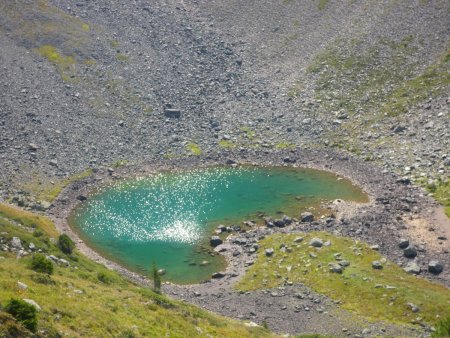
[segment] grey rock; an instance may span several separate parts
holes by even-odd
[[[408,246],[407,248],[403,250],[404,256],[408,258],[413,258],[417,256],[417,251],[414,246]]]
[[[381,262],[377,260],[372,262],[372,267],[373,269],[377,269],[379,270],[383,268],[383,266]]]
[[[212,236],[210,240],[210,245],[214,247],[215,247],[223,243],[223,240],[218,236]]]
[[[330,272],[337,273],[342,273],[343,271],[343,267],[340,265],[335,263],[331,263],[330,262],[329,267]]]
[[[419,274],[421,272],[421,268],[420,267],[417,263],[413,262],[410,262],[405,266],[404,271],[405,271],[409,273],[415,274]]]
[[[19,281],[17,283],[17,287],[22,290],[26,290],[28,287],[26,284]]]
[[[20,238],[16,237],[13,237],[10,244],[11,248],[17,250],[21,250],[23,248],[22,245]]]
[[[41,311],[41,308],[34,300],[30,299],[24,299],[22,300],[29,304],[33,306],[37,311]]]
[[[305,223],[314,221],[314,217],[312,213],[308,212],[302,212],[300,218],[302,220],[300,221]]]
[[[408,247],[409,245],[409,240],[407,239],[402,238],[404,239],[400,239],[398,243],[398,246],[402,249],[404,249]]]
[[[322,247],[323,245],[323,240],[319,238],[312,238],[309,243],[310,246],[317,247]]]
[[[274,253],[274,249],[272,248],[267,248],[269,249],[265,249],[265,254],[268,258],[269,257],[273,256]]]
[[[180,118],[181,116],[181,110],[177,109],[170,108],[166,108],[164,111],[164,115],[169,118]]]
[[[296,237],[294,240],[295,243],[299,243],[303,241],[304,238],[302,237]]]
[[[158,269],[157,273],[161,276],[166,274],[166,270],[164,269]]]
[[[443,270],[443,265],[439,262],[435,260],[433,260],[429,262],[428,266],[428,270],[430,273],[437,274],[441,273]]]
[[[221,272],[216,272],[214,273],[213,273],[211,277],[214,279],[220,279],[224,277],[225,277],[225,273]]]

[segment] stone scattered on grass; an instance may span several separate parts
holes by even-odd
[[[274,253],[274,249],[272,248],[267,248],[269,249],[265,249],[265,254],[268,258],[269,257],[273,256]]]
[[[374,269],[381,270],[383,267],[382,263],[380,261],[376,260],[377,261],[373,261],[372,264],[372,268]]]
[[[336,273],[340,273],[339,274],[343,272],[343,267],[341,265],[334,263],[329,263],[329,268],[330,272]]]
[[[41,311],[41,308],[34,300],[30,299],[24,299],[22,300],[29,304],[33,306],[37,311]]]
[[[318,248],[323,246],[323,240],[319,238],[316,237],[312,239],[311,240],[309,243],[310,246],[316,247]]]
[[[28,287],[26,284],[19,281],[17,283],[17,287],[22,290],[26,290]]]

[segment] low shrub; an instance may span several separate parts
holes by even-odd
[[[35,332],[37,328],[37,311],[35,307],[29,304],[22,300],[13,298],[8,301],[5,307],[5,311],[10,314],[19,322],[30,331]]]
[[[63,253],[68,254],[70,255],[75,247],[75,245],[73,241],[65,234],[63,234],[59,236],[58,241],[58,246]]]
[[[41,254],[37,254],[32,257],[31,264],[31,269],[37,272],[45,273],[49,275],[53,274],[53,263],[43,255]]]

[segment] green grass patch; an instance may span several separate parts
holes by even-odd
[[[296,283],[303,283],[317,292],[324,294],[335,300],[340,300],[343,308],[353,311],[372,319],[407,323],[419,316],[425,321],[431,324],[436,323],[440,316],[450,311],[450,294],[449,289],[443,286],[409,274],[388,259],[384,264],[382,270],[373,269],[371,265],[372,261],[379,260],[383,261],[383,257],[376,251],[370,249],[368,245],[350,238],[337,237],[325,232],[302,234],[304,240],[298,244],[293,241],[300,235],[275,234],[260,241],[260,247],[257,260],[237,286],[238,290],[249,291],[264,288],[270,288],[283,285],[288,281]],[[330,272],[328,263],[338,263],[334,254],[339,254],[342,259],[351,263],[342,274]],[[314,237],[318,237],[326,241],[331,241],[331,245],[317,249],[309,246],[309,240]],[[266,257],[264,252],[265,248],[272,248],[276,251],[272,257]],[[413,313],[407,303],[412,303],[420,308],[420,313]],[[282,243],[289,247],[293,252],[284,252],[279,248]]]
[[[318,8],[320,11],[324,10],[327,6],[329,2],[329,0],[319,0],[318,3]]]
[[[116,55],[116,59],[121,62],[125,62],[128,61],[129,57],[126,55],[122,53],[117,53]]]
[[[36,229],[42,231],[49,236],[53,238],[58,238],[58,233],[52,221],[48,218],[44,216],[29,212],[22,209],[11,206],[6,204],[0,203],[0,216],[11,220],[29,228]]]
[[[222,139],[223,140],[219,140],[218,143],[219,147],[226,149],[231,149],[237,146],[230,140],[226,140]]]
[[[202,151],[200,147],[196,144],[192,142],[190,142],[186,144],[186,150],[191,154],[195,156],[198,156],[202,154]]]
[[[41,181],[35,178],[29,182],[24,183],[23,186],[24,190],[28,191],[34,195],[35,195],[38,200],[51,202],[55,200],[56,198],[66,186],[72,183],[83,179],[89,177],[92,173],[92,169],[88,169],[88,170],[75,174],[67,178],[51,183],[44,179]]]
[[[279,150],[288,149],[295,149],[296,147],[296,145],[292,143],[286,142],[278,142],[280,143],[276,143],[274,147]]]
[[[392,116],[396,116],[403,113],[406,113],[410,107],[425,100],[430,97],[434,97],[447,91],[450,84],[450,51],[447,51],[447,53],[435,63],[426,68],[423,73],[413,78],[406,81],[388,96],[387,101],[382,107],[382,112]]]
[[[442,205],[443,205],[445,212],[446,216],[450,218],[450,179],[449,181],[448,179],[444,181],[440,180],[434,183],[426,185],[427,190],[432,193],[434,198]]]
[[[8,234],[1,235],[8,240],[13,237],[19,237],[26,248],[31,241],[46,255],[51,254],[70,261],[69,268],[54,263],[54,270],[51,276],[34,271],[29,268],[32,259],[32,255],[17,259],[16,254],[3,252],[0,267],[0,305],[5,306],[10,299],[33,299],[43,309],[37,313],[37,331],[44,330],[51,336],[89,337],[118,337],[122,336],[143,337],[203,337],[207,336],[220,337],[275,337],[269,331],[261,327],[251,328],[240,322],[215,315],[193,306],[169,299],[148,289],[134,285],[115,272],[107,269],[103,266],[88,259],[75,250],[71,255],[66,255],[50,240],[45,232],[39,225],[32,227],[14,225],[18,218],[14,217],[14,223],[3,214],[0,218],[0,231]],[[20,329],[19,324],[11,317],[0,311],[0,333]],[[19,223],[27,224],[30,217],[27,212]],[[24,290],[17,287],[17,281],[24,283],[29,287]],[[39,230],[43,234],[37,237],[32,233]]]

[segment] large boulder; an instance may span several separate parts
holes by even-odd
[[[20,250],[23,249],[22,244],[20,238],[16,237],[13,237],[10,244],[12,248],[16,250]]]

